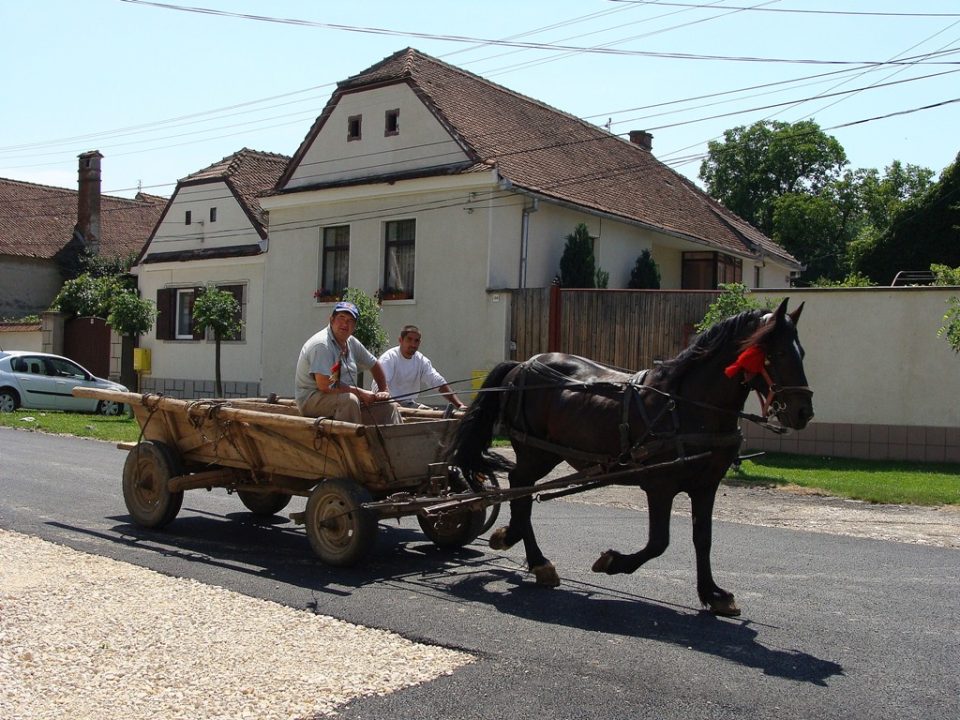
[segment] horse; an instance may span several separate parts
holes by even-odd
[[[610,574],[633,573],[646,562],[664,553],[669,543],[669,521],[674,498],[682,491],[690,495],[698,598],[713,613],[726,616],[740,615],[733,594],[715,584],[711,568],[712,518],[715,495],[725,472],[738,457],[741,442],[740,419],[752,419],[780,432],[804,428],[813,416],[812,393],[807,384],[797,326],[803,304],[788,314],[786,298],[775,311],[749,310],[715,324],[673,359],[634,376],[577,356],[554,352],[537,355],[524,362],[505,361],[492,368],[460,423],[447,452],[448,461],[477,489],[495,472],[507,470],[511,488],[526,488],[531,492],[510,500],[510,524],[491,533],[489,547],[502,551],[523,540],[528,569],[540,586],[555,587],[561,582],[555,567],[538,546],[531,520],[534,484],[564,460],[586,477],[596,477],[602,485],[607,474],[615,484],[640,486],[647,494],[649,522],[647,545],[632,555],[607,549],[592,566],[594,572]],[[509,437],[517,458],[512,463],[490,451],[496,427]],[[751,389],[759,393],[764,410],[762,417],[742,412]]]

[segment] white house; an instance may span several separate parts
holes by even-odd
[[[159,313],[154,332],[141,337],[140,346],[150,351],[150,371],[141,375],[141,391],[161,392],[176,397],[209,397],[214,395],[214,341],[193,329],[192,308],[197,289],[210,284],[233,293],[240,303],[243,325],[240,336],[223,343],[221,364],[225,396],[254,396],[260,393],[264,292],[264,260],[268,247],[266,220],[257,195],[273,187],[290,157],[245,148],[181,180],[134,267],[142,297],[156,300]]]
[[[633,143],[563,112],[412,49],[405,49],[340,83],[271,193],[260,201],[270,216],[270,249],[264,267],[263,334],[263,391],[291,395],[295,362],[302,341],[326,322],[332,305],[314,298],[317,289],[334,293],[348,286],[383,295],[383,323],[392,338],[405,322],[420,325],[424,336],[422,349],[450,381],[467,379],[508,356],[509,289],[547,286],[557,274],[566,236],[581,222],[590,227],[598,266],[610,273],[610,288],[626,287],[637,257],[647,248],[660,267],[663,288],[715,288],[718,282],[740,281],[751,287],[784,287],[801,266],[789,253],[652,156],[649,133],[631,132]]]

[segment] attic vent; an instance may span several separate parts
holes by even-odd
[[[348,116],[348,141],[360,140],[361,138],[362,115]]]
[[[385,136],[399,135],[399,109],[393,109],[391,110],[387,110],[385,114]]]

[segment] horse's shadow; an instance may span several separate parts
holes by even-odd
[[[824,686],[830,677],[844,675],[842,666],[798,650],[769,649],[758,640],[759,633],[749,620],[720,618],[705,610],[691,613],[689,608],[674,607],[638,596],[621,593],[588,583],[564,580],[564,587],[545,590],[522,578],[513,570],[498,569],[464,576],[445,586],[447,593],[470,601],[487,603],[503,613],[541,623],[556,624],[585,631],[665,642],[722,658],[746,667],[757,668],[767,675]],[[489,589],[490,584],[509,584],[507,591]]]
[[[114,516],[118,524],[105,533],[54,522],[55,526],[98,537],[146,553],[140,560],[125,559],[152,567],[151,555],[221,568],[310,589],[321,596],[308,609],[318,613],[334,612],[321,597],[337,598],[369,585],[389,584],[407,592],[425,593],[442,602],[486,604],[505,614],[539,623],[548,623],[587,631],[670,643],[761,670],[764,674],[820,685],[833,676],[843,675],[842,666],[797,650],[771,649],[758,642],[758,632],[748,620],[721,619],[705,611],[697,612],[585,582],[565,579],[562,587],[550,590],[536,587],[510,559],[485,553],[481,539],[455,552],[437,549],[413,528],[381,525],[376,552],[362,565],[350,568],[327,567],[311,555],[302,530],[293,529],[283,518],[263,518],[240,512],[218,517],[204,514],[182,517],[163,530],[149,530],[128,523],[127,516]]]

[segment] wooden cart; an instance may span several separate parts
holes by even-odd
[[[442,460],[443,448],[459,422],[438,411],[403,411],[403,425],[373,426],[302,417],[292,401],[238,400],[182,400],[156,395],[78,388],[74,394],[130,405],[141,428],[141,440],[135,444],[121,444],[130,450],[123,468],[122,490],[127,509],[137,524],[151,528],[164,527],[178,515],[185,490],[220,487],[236,495],[251,512],[265,516],[281,512],[295,495],[308,498],[305,511],[290,514],[291,519],[304,525],[311,546],[324,563],[345,567],[360,562],[375,543],[379,518],[416,515],[424,534],[439,547],[460,547],[472,541],[492,523],[500,498],[480,499]]]

